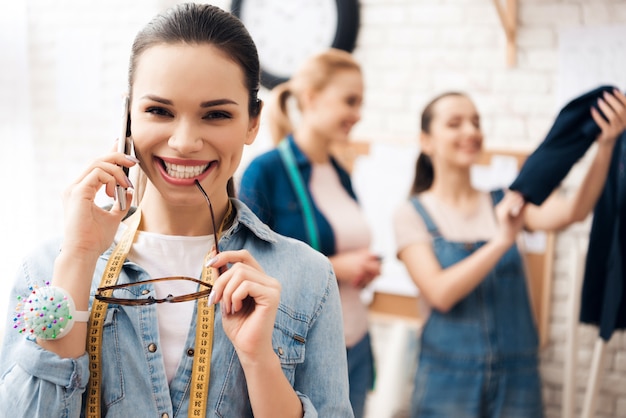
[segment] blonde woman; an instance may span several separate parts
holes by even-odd
[[[361,67],[350,53],[341,50],[331,49],[313,56],[304,63],[289,81],[274,88],[272,98],[266,109],[269,113],[269,126],[277,148],[255,158],[244,171],[239,190],[239,198],[276,232],[308,243],[330,259],[338,280],[343,309],[343,321],[348,360],[351,403],[356,417],[362,417],[367,393],[373,383],[374,366],[367,319],[367,310],[360,298],[361,290],[380,274],[381,260],[370,251],[371,232],[353,189],[349,174],[332,156],[331,149],[334,144],[348,142],[352,127],[360,120],[364,89]],[[294,98],[299,117],[290,114],[290,98]]]

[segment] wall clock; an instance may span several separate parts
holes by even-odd
[[[298,66],[311,55],[330,47],[341,49],[351,52],[355,48],[359,25],[359,0],[233,0],[231,4],[231,12],[242,20],[257,45],[261,66],[261,84],[269,90],[280,83],[288,80]]]

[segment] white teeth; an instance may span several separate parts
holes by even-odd
[[[169,163],[164,161],[164,163],[167,173],[170,177],[182,179],[191,178],[195,177],[199,175],[206,170],[209,164],[194,166],[175,164]]]

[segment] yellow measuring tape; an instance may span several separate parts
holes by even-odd
[[[211,356],[212,352],[214,324],[214,305],[209,306],[207,298],[200,298],[197,303],[197,319],[195,340],[194,357],[191,380],[190,401],[188,416],[189,418],[198,417],[205,417],[206,413],[210,372]],[[202,281],[208,282],[212,285],[214,282],[214,274],[215,268],[206,266],[211,254],[207,254],[202,274]]]
[[[102,368],[101,359],[102,332],[108,304],[104,302],[94,299],[92,303],[90,318],[88,326],[87,343],[87,349],[89,357],[89,365],[90,375],[88,387],[88,401],[87,405],[86,416],[90,418],[100,418],[101,405],[100,400],[101,396],[101,370]],[[124,260],[129,252],[141,219],[141,213],[139,209],[129,219],[128,227],[118,244],[113,251],[108,261],[100,283],[100,287],[110,286],[115,285],[119,276]],[[105,296],[111,296],[112,290],[103,292]]]
[[[212,349],[213,343],[214,305],[208,306],[207,298],[198,299],[197,318],[190,398],[188,417],[204,417],[206,413]],[[89,356],[90,377],[88,387],[88,399],[86,414],[87,418],[101,418],[101,376],[102,364],[101,355],[103,326],[108,303],[93,299],[87,337],[87,348]],[[100,287],[112,286],[116,284],[124,262],[130,250],[141,220],[141,212],[139,207],[136,212],[128,218],[128,227],[120,241],[114,249],[108,261],[100,283]],[[202,272],[201,280],[212,285],[216,277],[216,269],[205,265],[211,257],[211,252],[207,254]],[[232,209],[229,205],[229,209],[220,228],[220,233],[222,227],[229,217]],[[112,290],[101,292],[105,296],[111,296]]]

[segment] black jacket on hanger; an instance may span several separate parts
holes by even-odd
[[[581,298],[581,307],[580,318],[581,322],[598,325],[601,338],[606,341],[610,340],[614,329],[626,329],[626,204],[626,175],[624,166],[626,162],[626,134],[623,133],[616,143],[605,187],[595,207],[588,248]]]
[[[521,168],[520,172],[508,189],[519,191],[524,196],[525,200],[536,205],[541,205],[544,201],[561,182],[573,166],[587,151],[600,133],[600,129],[591,116],[591,108],[595,107],[602,114],[596,103],[605,91],[611,92],[616,88],[612,86],[601,86],[578,97],[567,103],[559,113],[548,134],[536,150],[530,154]]]
[[[626,161],[626,133],[623,133],[616,143],[607,179],[602,194],[595,207],[586,261],[581,298],[580,322],[598,325],[601,337],[608,342],[614,330],[626,328],[626,269],[624,264],[626,260],[626,221],[624,221],[626,193],[625,165]],[[616,88],[612,86],[601,86],[580,96],[566,104],[560,112],[545,139],[524,163],[517,177],[509,188],[520,192],[527,201],[540,206],[568,173],[574,164],[583,156],[599,135],[600,129],[591,116],[591,107],[596,107],[601,112],[596,103],[605,91],[611,92]]]

